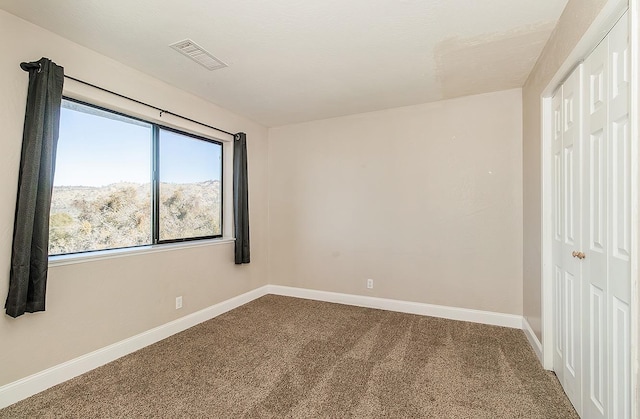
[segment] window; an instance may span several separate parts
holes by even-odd
[[[196,237],[221,236],[221,155],[222,149],[220,145],[177,132],[161,128],[159,134],[159,236],[160,241],[168,241]]]
[[[222,143],[189,134],[64,98],[62,105],[50,219],[49,255],[57,255],[217,237],[222,236]]]

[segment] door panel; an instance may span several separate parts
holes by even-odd
[[[606,139],[603,127],[596,130],[589,135],[589,148],[586,152],[587,178],[589,181],[587,193],[588,200],[585,204],[586,214],[586,221],[589,223],[586,237],[588,241],[588,250],[595,252],[604,256],[606,239],[605,234],[607,230],[606,219],[606,177],[605,155]]]
[[[565,319],[564,306],[564,284],[562,264],[563,217],[563,192],[562,137],[563,132],[562,109],[562,88],[559,88],[552,99],[553,124],[552,145],[553,173],[552,188],[552,198],[553,224],[552,245],[554,281],[553,305],[554,315],[554,369],[559,380],[562,384],[564,375],[564,334],[565,328],[564,323]]]
[[[577,336],[580,332],[576,324],[578,320],[576,317],[576,307],[577,303],[576,298],[579,294],[578,285],[575,277],[570,273],[565,271],[565,282],[564,286],[565,294],[565,301],[564,303],[565,311],[565,380],[572,381],[578,376],[579,369],[577,363],[579,359],[578,351],[580,350],[580,344],[576,340]],[[567,371],[570,375],[566,375]]]
[[[611,142],[612,148],[612,192],[613,196],[612,209],[612,256],[615,261],[620,263],[622,269],[626,269],[630,256],[630,207],[629,203],[630,199],[630,145],[628,115],[623,115],[620,119],[612,123],[612,138]]]
[[[563,336],[564,346],[564,362],[561,382],[569,398],[580,415],[582,407],[582,329],[581,325],[582,289],[581,268],[580,259],[572,256],[574,252],[581,251],[582,235],[581,193],[582,167],[582,114],[583,64],[576,68],[563,85],[562,90],[562,192],[562,221],[563,225],[560,258],[563,278],[564,314]]]
[[[576,225],[579,221],[576,216],[576,211],[575,204],[577,191],[575,187],[576,178],[575,177],[575,163],[580,163],[576,160],[578,159],[577,152],[574,153],[574,144],[566,144],[564,147],[564,159],[563,163],[564,171],[564,204],[565,209],[564,216],[564,225],[565,229],[564,236],[564,244],[574,249],[577,244],[575,233]]]
[[[606,370],[606,339],[604,301],[605,299],[603,290],[593,285],[590,285],[589,300],[589,317],[588,344],[585,348],[586,350],[588,363],[584,372],[587,379],[588,393],[588,400],[585,400],[584,417],[604,417],[605,414],[606,394],[607,389],[605,372]]]
[[[609,71],[607,57],[608,43],[605,39],[584,62],[587,93],[585,95],[585,133],[588,143],[584,151],[584,177],[587,181],[585,187],[583,201],[584,214],[583,229],[586,243],[585,250],[586,257],[582,262],[582,277],[585,284],[583,320],[587,332],[583,339],[583,346],[585,361],[583,370],[585,390],[583,418],[606,418],[608,414],[609,387],[608,383],[607,312],[607,257],[608,235],[607,142],[608,144],[607,109],[609,82]]]
[[[562,275],[562,270],[560,266],[555,266],[555,294],[556,298],[554,306],[555,316],[555,341],[557,361],[553,364],[561,366],[563,365],[564,351],[564,317],[565,317],[563,308],[564,294],[564,287]],[[557,372],[561,382],[563,369]]]
[[[629,55],[628,22],[626,14],[612,30],[608,36],[609,50],[608,58],[611,71],[608,107],[609,132],[610,142],[609,174],[611,194],[609,207],[610,215],[608,271],[609,333],[611,355],[609,361],[611,373],[610,400],[610,418],[631,418],[630,359],[630,327],[631,273],[630,258],[631,210],[630,167],[631,163],[629,113]]]
[[[612,367],[612,384],[611,388],[612,392],[612,418],[631,418],[631,408],[630,373],[631,369],[630,362],[630,313],[629,304],[621,301],[613,296],[612,303],[613,312],[612,319],[612,355],[611,359]]]

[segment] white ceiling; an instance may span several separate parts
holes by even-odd
[[[466,95],[521,87],[526,79],[568,0],[224,0],[48,0],[0,0],[0,8],[62,36],[267,126],[274,126],[427,102]],[[228,68],[210,71],[171,49],[167,45],[189,37],[227,64]]]

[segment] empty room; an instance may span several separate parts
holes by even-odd
[[[364,0],[340,1],[0,0],[0,185],[0,295],[5,313],[0,319],[0,418],[260,417],[465,418],[640,418],[638,289],[639,231],[639,0]]]

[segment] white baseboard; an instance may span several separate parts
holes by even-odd
[[[105,347],[32,375],[0,387],[0,408],[8,406],[40,392],[119,358],[147,346],[243,305],[266,294],[268,286],[263,286],[178,319],[142,333]]]
[[[541,343],[534,332],[529,323],[524,316],[522,319],[522,328],[529,342],[541,364],[544,365],[543,356],[543,348]]]
[[[437,305],[382,298],[307,289],[275,285],[268,285],[268,293],[272,294],[330,302],[413,314],[444,318],[448,319],[493,325],[511,328],[522,329],[522,316],[516,315]]]
[[[316,300],[428,316],[500,326],[525,330],[526,335],[539,358],[541,357],[541,346],[523,316],[413,302],[290,287],[275,285],[266,285],[155,328],[32,375],[0,387],[0,408],[5,407],[105,364],[147,346],[243,305],[267,294],[271,294]]]

